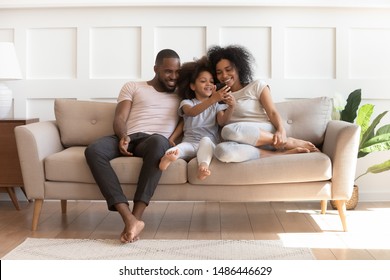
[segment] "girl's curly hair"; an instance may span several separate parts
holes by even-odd
[[[201,72],[207,71],[208,72],[213,73],[211,68],[206,57],[205,56],[200,59],[193,61],[184,63],[179,71],[179,76],[177,82],[178,92],[179,96],[183,99],[191,99],[195,98],[195,92],[191,89],[190,84],[195,82]]]
[[[216,77],[215,69],[218,62],[223,59],[227,59],[231,62],[238,72],[240,81],[243,85],[247,84],[253,81],[253,67],[255,60],[253,56],[245,47],[238,45],[230,45],[225,47],[215,46],[210,47],[207,53],[207,57],[212,68],[214,77]]]

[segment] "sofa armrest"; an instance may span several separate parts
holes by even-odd
[[[348,200],[352,194],[356,171],[357,157],[360,138],[360,126],[350,123],[342,121],[335,121],[333,120],[328,122],[323,145],[323,152],[331,158],[332,162],[332,199],[337,200]]]
[[[53,121],[44,121],[15,127],[15,136],[24,184],[27,196],[30,199],[44,199],[44,184],[45,180],[44,159],[49,155],[60,151],[64,149],[61,143],[60,138],[59,131],[55,122]]]

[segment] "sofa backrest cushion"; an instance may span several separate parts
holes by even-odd
[[[76,146],[84,146],[88,145],[100,137],[114,134],[113,127],[113,122],[115,113],[116,103],[101,102],[93,101],[83,101],[68,99],[55,99],[54,108],[56,120],[60,133],[62,143],[65,147]]]
[[[83,101],[67,99],[55,99],[55,113],[56,119],[60,132],[62,144],[66,147],[75,146],[84,146],[88,145],[100,137],[114,134],[113,129],[113,122],[115,113],[116,103],[112,103],[92,101]],[[316,98],[293,100],[283,102],[275,103],[276,107],[283,119],[285,128],[288,136],[310,141],[316,145],[322,144],[327,124],[331,117],[332,107],[332,102],[330,98],[325,97]]]
[[[331,98],[327,97],[318,97],[316,98],[303,99],[295,100],[291,100],[283,102],[275,103],[277,109],[284,121],[284,125],[287,135],[296,138],[309,141],[316,145],[321,145],[323,142],[326,128],[329,121],[330,120],[333,107]]]

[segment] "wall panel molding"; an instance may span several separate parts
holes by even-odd
[[[27,38],[26,51],[27,55],[26,72],[26,79],[75,79],[77,76],[77,28],[68,27],[62,28],[50,28],[33,28],[27,30]]]
[[[14,42],[14,29],[10,28],[4,28],[0,29],[0,42]]]
[[[90,79],[121,79],[125,78],[134,79],[141,79],[141,59],[140,55],[141,51],[141,27],[95,27],[90,29],[90,68]]]
[[[155,50],[154,55],[156,55],[159,50],[167,48],[178,50],[182,61],[190,61],[196,58],[200,58],[205,54],[206,50],[206,27],[193,25],[194,26],[157,26],[154,30],[154,42]]]
[[[228,27],[221,27],[219,31],[219,44],[221,45],[238,44],[237,38],[240,38],[240,44],[245,46],[250,49],[256,60],[255,76],[265,79],[270,79],[272,76],[271,72],[272,66],[271,55],[272,51],[271,32],[272,27],[254,26],[232,26]]]
[[[170,1],[158,4],[154,1],[54,1],[0,0],[0,41],[14,41],[24,79],[6,82],[14,94],[14,117],[37,117],[43,120],[54,119],[53,103],[56,98],[66,98],[115,102],[122,85],[129,80],[147,80],[152,78],[155,54],[162,48],[173,48],[178,52],[184,62],[201,57],[211,45],[243,44],[254,54],[256,61],[255,76],[269,82],[274,101],[278,101],[325,96],[332,97],[336,92],[346,96],[355,89],[362,88],[363,102],[374,103],[377,114],[390,108],[390,1],[327,1],[323,0],[279,1]],[[378,177],[368,176],[361,181],[361,194],[371,198],[373,193],[384,193],[390,195],[390,191],[383,178],[390,182],[390,173]],[[372,162],[359,160],[358,170],[365,170]],[[375,162],[384,161],[387,154],[376,155]],[[383,122],[390,123],[390,115]]]
[[[253,7],[312,7],[320,8],[325,7],[348,8],[350,7],[367,8],[386,8],[390,7],[390,3],[385,0],[372,0],[368,1],[364,0],[196,0],[171,0],[167,1],[149,0],[71,0],[0,0],[0,8],[49,8],[90,7],[127,7],[132,6],[173,7],[211,7],[224,7],[228,6]]]
[[[336,75],[335,70],[336,56],[335,28],[315,27],[294,28],[290,27],[285,29],[285,78],[312,79],[312,78],[323,79],[335,79]]]
[[[349,32],[349,74],[351,79],[385,79],[390,77],[390,28],[351,28]]]

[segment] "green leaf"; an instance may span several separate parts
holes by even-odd
[[[388,134],[383,134],[373,137],[364,143],[362,145],[359,150],[359,152],[366,153],[376,152],[381,151],[385,151],[390,150],[390,133],[386,133]]]
[[[380,164],[374,165],[368,168],[367,170],[368,172],[376,174],[379,173],[390,170],[390,160],[388,160]]]
[[[388,160],[380,164],[374,165],[368,168],[366,172],[362,174],[355,179],[356,180],[365,175],[369,173],[377,174],[383,172],[390,170],[390,160]]]
[[[361,158],[364,157],[370,153],[367,153],[359,151],[358,154],[357,158]]]
[[[346,105],[344,109],[340,114],[340,119],[348,122],[353,123],[357,115],[357,111],[359,107],[361,100],[361,89],[357,89],[349,94]]]
[[[390,133],[390,124],[386,125],[385,125],[378,129],[376,133],[377,136],[383,134],[385,134]]]
[[[370,135],[366,133],[368,129],[370,126],[371,117],[374,111],[374,105],[370,104],[365,104],[359,108],[356,122],[361,128],[360,142],[360,146],[368,139]]]
[[[364,146],[366,144],[364,143],[370,140],[370,139],[374,137],[374,132],[376,127],[380,122],[382,118],[386,115],[388,111],[385,111],[376,117],[369,127],[367,128],[363,135],[361,140],[360,147]]]

